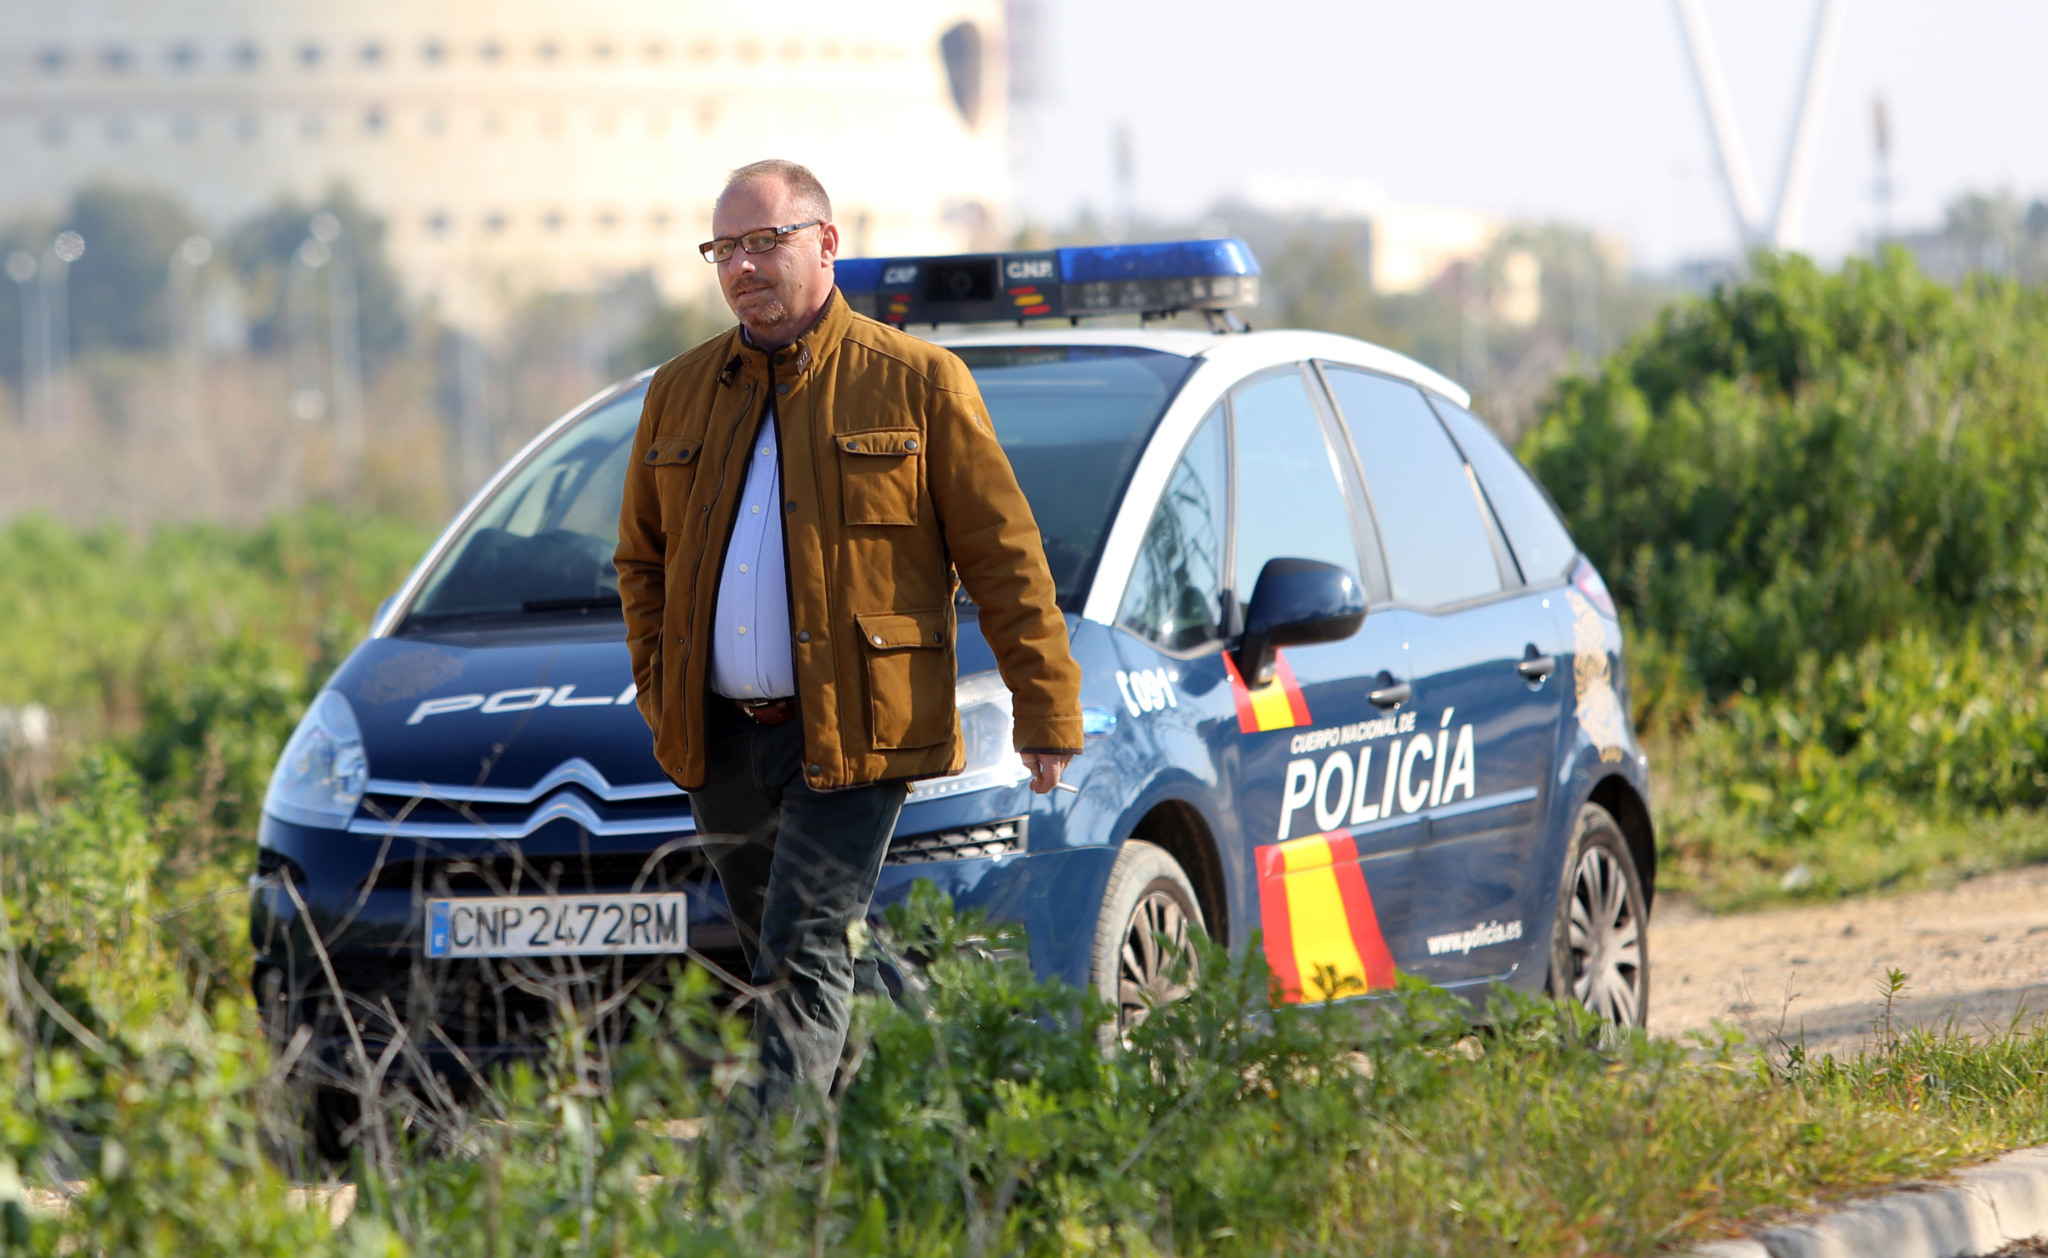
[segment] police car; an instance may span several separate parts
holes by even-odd
[[[1009,325],[943,341],[970,366],[1040,528],[1083,677],[1086,747],[1060,792],[1034,797],[1011,745],[1009,697],[965,605],[957,651],[965,772],[917,784],[902,812],[876,897],[877,911],[929,878],[958,903],[1026,926],[1037,971],[1100,990],[1127,1023],[1173,993],[1174,955],[1199,930],[1237,950],[1263,948],[1282,1000],[1369,996],[1404,971],[1456,991],[1497,982],[1578,999],[1617,1023],[1643,1023],[1649,980],[1645,930],[1655,875],[1645,756],[1633,736],[1616,608],[1544,493],[1470,410],[1464,389],[1408,358],[1353,339],[1307,331],[1243,332],[1234,312],[1256,300],[1257,265],[1242,242],[1225,240],[944,258],[841,261],[838,284],[856,310],[899,325]],[[621,1027],[631,992],[659,990],[682,957],[743,973],[735,931],[695,836],[687,798],[659,769],[635,704],[612,561],[624,466],[650,372],[596,395],[535,438],[460,512],[314,703],[283,754],[267,793],[251,896],[256,990],[274,1033],[307,1060],[457,1072],[536,1047],[565,1006]],[[1216,331],[1082,328],[1087,315],[1206,312]]]

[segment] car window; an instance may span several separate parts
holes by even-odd
[[[1118,623],[1170,650],[1187,650],[1223,636],[1221,620],[1227,514],[1227,469],[1223,412],[1220,405],[1204,419],[1169,478],[1143,540],[1126,592]]]
[[[616,601],[617,577],[613,564],[624,471],[643,406],[644,391],[636,389],[564,430],[496,491],[424,586],[410,614],[428,621],[439,617],[521,613]]]
[[[1358,370],[1331,367],[1325,376],[1358,450],[1388,563],[1390,581],[1395,601],[1428,607],[1484,596],[1502,589],[1502,577],[1478,494],[1462,458],[1418,389],[1406,383]]]
[[[1257,578],[1267,561],[1281,557],[1309,558],[1337,565],[1358,578],[1360,567],[1338,465],[1300,374],[1292,370],[1238,387],[1231,398],[1237,495],[1233,589],[1241,612],[1248,608]]]
[[[1577,548],[1544,490],[1476,415],[1441,398],[1432,398],[1482,485],[1526,580],[1536,583],[1563,575],[1576,557]]]

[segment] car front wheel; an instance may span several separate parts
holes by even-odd
[[[1178,862],[1162,848],[1140,840],[1126,840],[1112,870],[1099,917],[1093,955],[1093,981],[1098,992],[1116,1009],[1116,1032],[1120,1037],[1141,1022],[1153,1008],[1181,999],[1196,978],[1198,966],[1193,940],[1206,932],[1204,918],[1192,885]]]
[[[1650,974],[1647,941],[1647,908],[1640,879],[1630,847],[1611,813],[1591,802],[1583,806],[1565,867],[1551,949],[1549,992],[1558,999],[1571,999],[1616,1024],[1637,1027],[1646,1025]]]

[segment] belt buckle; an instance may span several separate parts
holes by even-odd
[[[756,700],[734,700],[744,717],[758,724],[781,723],[764,721],[762,716],[780,709],[785,709],[793,703],[793,699],[787,697]]]

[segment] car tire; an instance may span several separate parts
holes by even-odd
[[[1633,854],[1615,818],[1602,806],[1588,801],[1582,808],[1563,869],[1551,945],[1548,991],[1555,999],[1575,1001],[1611,1022],[1636,1028],[1646,1025],[1650,984],[1650,963],[1647,942],[1647,904]]]
[[[361,1115],[360,1101],[353,1093],[332,1087],[314,1087],[307,1090],[304,1100],[304,1128],[311,1151],[321,1162],[330,1165],[347,1165],[356,1142]]]
[[[1092,981],[1096,990],[1116,1011],[1114,1031],[1119,1037],[1131,1031],[1155,1007],[1182,998],[1197,974],[1198,962],[1192,939],[1206,933],[1205,919],[1191,883],[1179,863],[1161,847],[1139,840],[1127,840],[1120,850],[1103,897],[1093,950]],[[1175,962],[1184,958],[1188,969],[1176,979]]]

